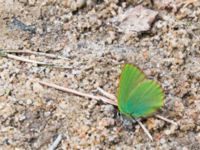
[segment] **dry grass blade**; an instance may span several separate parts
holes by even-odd
[[[102,89],[103,88],[98,87],[97,89],[100,93],[108,98],[109,98],[117,102],[117,99],[114,95],[107,92]]]
[[[56,58],[68,60],[68,58],[67,58],[53,54],[44,53],[40,52],[37,52],[26,50],[21,51],[17,50],[5,50],[7,51],[4,50],[5,53],[12,53],[27,54],[31,54],[35,55],[48,57],[51,58]]]
[[[31,63],[41,65],[51,65],[51,64],[44,62],[43,62],[32,60],[25,58],[10,54],[6,54],[6,57],[20,61]]]
[[[79,92],[75,90],[60,86],[57,85],[52,83],[42,81],[32,80],[33,82],[37,82],[43,85],[54,88],[58,90],[59,90],[70,93],[80,96],[90,98],[97,100],[101,100],[102,101],[116,106],[117,104],[117,103],[105,97],[100,96],[96,96],[94,95],[81,92]]]
[[[1,51],[0,52],[0,56],[5,57],[19,61],[30,63],[38,65],[42,65],[56,68],[67,69],[71,69],[71,67],[66,66],[62,66],[56,65],[52,63],[43,62],[27,59],[29,58],[20,57],[12,54],[8,54]]]

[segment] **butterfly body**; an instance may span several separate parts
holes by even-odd
[[[118,100],[118,107],[121,113],[127,116],[136,118],[139,117],[146,117],[152,114],[158,109],[163,106],[164,98],[164,94],[162,89],[158,83],[154,81],[147,79],[144,73],[138,68],[132,65],[128,64],[126,64],[122,72],[120,79],[118,94],[117,98]]]

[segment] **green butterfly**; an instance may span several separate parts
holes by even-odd
[[[144,73],[139,69],[135,66],[128,64],[126,64],[121,74],[118,92],[117,98],[118,100],[118,107],[121,113],[127,116],[136,118],[141,117],[146,117],[152,114],[158,109],[163,106],[164,102],[164,93],[162,89],[158,83],[154,81],[147,79]]]

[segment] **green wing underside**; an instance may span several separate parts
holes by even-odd
[[[119,91],[118,98],[118,106],[121,113],[134,117],[145,117],[150,115],[163,105],[164,94],[161,87],[154,81],[146,79],[145,75],[137,68],[131,65],[126,65],[123,70],[121,75]]]
[[[117,97],[118,101],[118,105],[121,112],[125,109],[126,105],[126,101],[128,100],[129,95],[134,88],[141,82],[146,78],[144,74],[136,67],[133,66],[129,64],[126,64],[122,71],[122,73],[120,79],[118,95]]]
[[[149,80],[144,80],[143,82],[139,84],[136,88],[132,90],[130,95],[128,98],[125,109],[126,113],[134,117],[145,117],[152,114],[153,113],[158,109],[163,106],[163,102],[164,96],[163,92],[161,88],[155,81]]]

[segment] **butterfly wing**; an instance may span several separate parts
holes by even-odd
[[[142,72],[136,67],[132,65],[128,64],[126,64],[122,71],[120,79],[119,87],[118,92],[117,98],[118,100],[118,107],[121,113],[127,114],[126,111],[127,104],[128,98],[132,90],[136,88],[140,82],[142,82],[146,78],[144,73]]]
[[[164,93],[162,89],[159,84],[154,81],[150,80],[145,80],[140,83],[133,89],[132,89],[131,93],[128,98],[127,102],[124,108],[125,108],[126,112],[127,113],[131,116],[136,117],[145,117],[150,115],[156,111],[158,109],[163,106],[164,102]]]

